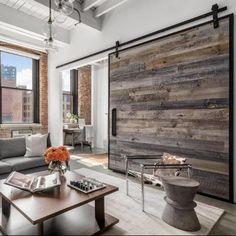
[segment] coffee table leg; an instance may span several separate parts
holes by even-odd
[[[2,213],[7,217],[9,217],[10,213],[10,203],[8,201],[7,202],[3,196],[2,199]]]
[[[38,235],[42,235],[41,236],[44,234],[44,226],[42,221],[40,224],[39,222],[37,226],[38,228]]]
[[[9,219],[11,207],[10,203],[2,196],[1,198],[3,199],[1,199],[2,203],[2,210],[1,225],[1,232],[5,235],[9,234],[7,232],[7,224]]]
[[[95,217],[97,221],[97,222],[100,227],[101,228],[105,226],[105,217],[104,202],[104,197],[103,197],[101,198],[100,198],[96,200],[95,201]]]

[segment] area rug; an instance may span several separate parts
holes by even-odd
[[[145,212],[142,212],[141,207],[141,192],[137,183],[131,182],[129,196],[126,195],[125,190],[125,180],[121,178],[115,177],[85,168],[82,168],[74,171],[87,177],[95,178],[100,181],[119,187],[119,191],[108,196],[105,198],[106,206],[106,211],[120,220],[120,222],[104,234],[109,235],[181,235],[208,235],[214,226],[223,214],[224,210],[205,204],[198,202],[197,203],[196,211],[201,225],[201,230],[194,232],[188,232],[177,229],[167,224],[160,219],[165,205],[164,197],[165,195],[164,191],[145,186]]]
[[[77,155],[73,154],[71,155],[71,159],[83,165],[90,167],[92,167],[100,165],[104,167],[105,168],[107,168],[108,159],[107,154],[75,154]]]

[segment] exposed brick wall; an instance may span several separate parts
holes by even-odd
[[[46,53],[41,52],[22,47],[14,45],[13,45],[3,42],[0,41],[0,46],[2,46],[21,51],[40,55],[40,90],[40,127],[38,124],[37,126],[31,125],[24,125],[24,127],[15,125],[11,127],[9,126],[5,127],[0,125],[0,138],[4,138],[11,137],[11,130],[15,130],[22,129],[32,128],[34,134],[35,133],[47,133],[48,131],[48,57]]]
[[[91,124],[91,66],[87,66],[78,69],[78,104],[79,108],[78,109],[80,117],[85,119],[87,125]]]

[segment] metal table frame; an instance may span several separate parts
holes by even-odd
[[[191,179],[192,171],[192,166],[189,164],[163,164],[159,162],[162,161],[162,155],[143,155],[129,156],[122,154],[121,153],[121,157],[125,160],[125,165],[126,185],[126,194],[129,195],[129,177],[128,179],[129,173],[129,162],[136,160],[156,160],[157,162],[153,164],[147,163],[137,163],[135,164],[139,164],[140,168],[141,178],[140,185],[141,183],[141,191],[142,207],[142,211],[145,211],[145,204],[144,200],[145,196],[144,191],[144,175],[145,175],[144,171],[147,170],[153,170],[153,176],[157,169],[177,169],[181,171],[182,169],[186,169],[187,171],[187,177]]]

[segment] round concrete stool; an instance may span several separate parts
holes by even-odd
[[[187,231],[198,231],[201,227],[195,211],[194,209],[197,205],[193,200],[200,184],[200,183],[192,179],[180,177],[172,176],[168,176],[162,177],[162,181],[166,193],[165,202],[166,200],[166,205],[163,213],[162,218],[166,223],[176,228]]]

